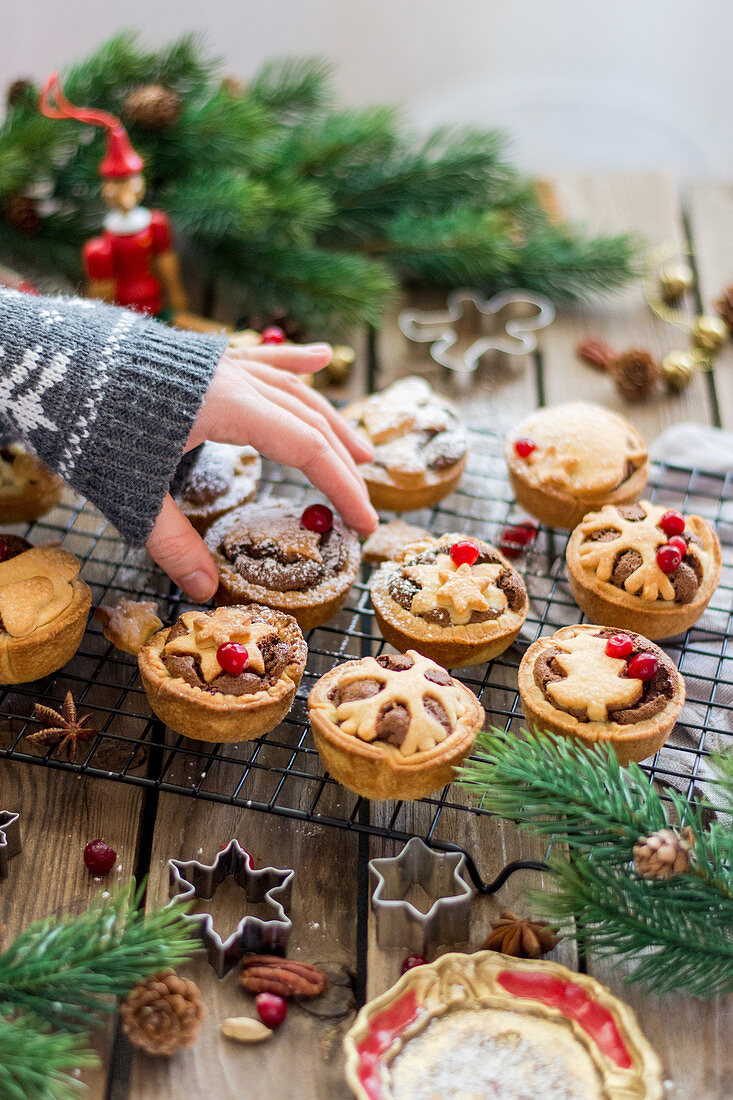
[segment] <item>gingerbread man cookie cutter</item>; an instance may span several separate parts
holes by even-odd
[[[270,867],[254,868],[249,854],[234,838],[216,857],[213,864],[208,865],[197,860],[183,861],[169,859],[170,889],[173,900],[170,904],[197,899],[210,900],[218,887],[230,875],[244,891],[248,904],[264,903],[272,908],[272,919],[265,919],[249,914],[244,916],[233,933],[224,941],[215,930],[211,913],[187,914],[184,919],[194,925],[206,951],[208,960],[219,978],[224,977],[245,954],[284,954],[293,924],[286,912],[290,905],[294,870]]]
[[[510,357],[527,355],[535,351],[537,346],[536,332],[548,326],[555,318],[555,309],[550,299],[519,290],[505,291],[486,299],[469,290],[458,290],[448,295],[446,311],[403,310],[398,317],[399,330],[411,341],[431,344],[430,354],[434,361],[453,374],[465,385],[477,370],[480,360],[489,352]],[[471,342],[467,342],[474,332],[479,334]]]
[[[9,864],[11,859],[18,855],[21,850],[21,838],[19,820],[19,814],[6,811],[0,811],[0,879],[7,877],[9,870]]]
[[[440,852],[430,847],[417,837],[412,837],[396,857],[371,859],[369,868],[374,884],[371,902],[377,924],[377,942],[381,949],[405,948],[424,957],[439,945],[455,945],[468,943],[469,934],[470,908],[474,890],[466,875],[466,855],[461,852]],[[431,904],[425,911],[406,898],[415,887],[421,887]]]

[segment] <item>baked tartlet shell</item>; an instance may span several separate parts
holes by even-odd
[[[32,682],[57,671],[71,659],[79,648],[84,634],[92,600],[91,590],[84,580],[77,578],[71,581],[72,593],[71,602],[57,618],[26,636],[18,638],[5,634],[0,641],[0,683],[7,684]]]
[[[385,469],[383,479],[371,476],[372,467],[361,469],[373,508],[382,511],[389,511],[400,513],[431,507],[446,497],[457,488],[466,466],[468,456],[467,452],[458,462],[443,471],[430,471],[428,479],[411,487],[394,481]]]
[[[142,682],[152,710],[165,725],[186,737],[207,742],[237,742],[255,739],[273,729],[290,710],[305,667],[307,646],[295,622],[288,616],[267,607],[252,608],[262,618],[276,626],[279,634],[296,648],[296,659],[289,664],[270,688],[249,695],[237,696],[207,692],[170,675],[162,659],[162,652],[171,627],[157,632],[140,652],[138,661]]]
[[[624,766],[650,757],[662,747],[674,727],[685,700],[685,689],[683,677],[677,672],[675,690],[664,711],[646,720],[632,724],[621,724],[613,722],[581,722],[572,715],[558,709],[547,699],[534,680],[534,666],[538,657],[553,644],[556,637],[562,634],[562,629],[556,635],[539,639],[530,646],[523,657],[518,670],[518,685],[523,711],[529,727],[538,732],[548,732],[579,740],[589,747],[601,743],[612,747],[620,764]]]
[[[35,520],[45,514],[59,502],[64,488],[64,481],[49,470],[46,474],[40,472],[35,476],[36,480],[27,484],[21,493],[3,495],[0,499],[0,523],[15,523]]]
[[[432,749],[404,758],[390,746],[382,742],[366,742],[353,735],[344,733],[328,714],[331,707],[328,698],[344,668],[357,662],[348,662],[329,671],[316,682],[308,697],[311,726],[316,746],[324,765],[331,776],[354,793],[373,800],[400,799],[419,799],[452,782],[456,767],[469,753],[484,720],[484,711],[475,695],[461,683],[468,704],[466,712],[460,717],[453,733]]]

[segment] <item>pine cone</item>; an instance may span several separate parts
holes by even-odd
[[[34,200],[29,197],[20,193],[15,193],[7,196],[2,204],[2,214],[5,221],[16,231],[25,235],[32,236],[38,233],[43,225]]]
[[[484,943],[484,948],[498,951],[517,958],[538,958],[550,951],[556,946],[560,939],[553,928],[543,921],[533,921],[528,918],[522,918],[512,911],[501,911],[499,919],[491,922],[492,931]]]
[[[159,84],[149,84],[133,88],[123,100],[122,112],[125,119],[149,130],[162,131],[171,128],[180,118],[182,107],[181,98],[176,92]]]
[[[695,841],[694,831],[687,826],[681,834],[670,828],[661,829],[645,838],[640,838],[633,849],[633,859],[635,868],[640,876],[652,880],[660,880],[688,871],[691,862],[690,853]]]
[[[650,353],[641,349],[630,349],[615,358],[609,365],[609,371],[621,395],[628,401],[644,400],[648,397],[661,379],[661,368]]]
[[[728,286],[715,304],[716,311],[726,325],[730,332],[733,334],[733,286]]]
[[[187,1048],[194,1043],[205,1011],[197,986],[192,981],[181,978],[171,969],[159,973],[135,985],[121,1006],[121,1016],[123,1029],[132,1043],[149,1054],[170,1057],[178,1048]]]
[[[613,362],[617,357],[616,351],[600,338],[587,338],[579,343],[576,347],[576,356],[589,365],[602,370],[608,370]]]
[[[20,105],[33,88],[32,82],[28,79],[21,78],[13,81],[8,87],[6,94],[6,105],[9,110]]]

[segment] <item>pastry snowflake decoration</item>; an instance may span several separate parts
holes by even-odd
[[[379,686],[374,695],[341,702],[336,707],[335,720],[344,733],[355,735],[364,741],[373,742],[378,736],[377,725],[379,717],[393,705],[407,708],[410,718],[406,734],[399,747],[399,752],[406,756],[429,750],[444,741],[466,710],[465,701],[445,671],[415,651],[409,650],[404,656],[412,660],[411,666],[398,669],[385,668],[372,657],[364,658],[355,668],[344,671],[338,682],[339,692],[360,681],[376,681]],[[449,731],[436,716],[436,711],[444,711],[450,725]],[[431,701],[438,705],[431,708]]]

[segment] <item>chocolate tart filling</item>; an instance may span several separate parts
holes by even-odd
[[[304,591],[317,586],[338,574],[347,562],[348,552],[341,532],[335,524],[330,530],[318,536],[318,548],[321,560],[288,555],[276,541],[266,538],[255,541],[236,527],[226,534],[219,545],[218,550],[246,582],[281,592],[292,591]]]
[[[199,659],[192,655],[162,654],[162,660],[171,677],[181,679],[190,686],[198,688],[213,694],[224,694],[238,696],[252,694],[269,688],[277,681],[293,658],[293,647],[281,639],[273,627],[272,634],[260,640],[258,646],[263,658],[265,669],[263,676],[249,668],[237,675],[230,675],[224,672],[207,684],[202,675]],[[187,626],[179,620],[170,630],[166,641],[170,642],[187,633]]]

